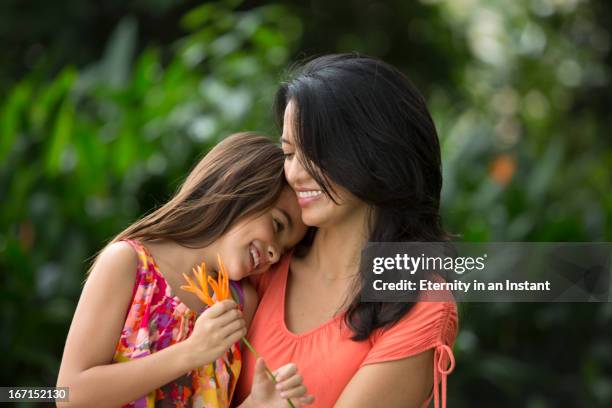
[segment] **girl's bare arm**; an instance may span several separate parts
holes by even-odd
[[[144,358],[120,364],[110,364],[122,329],[134,286],[137,261],[136,255],[128,243],[115,243],[105,249],[96,263],[83,289],[68,335],[58,377],[57,385],[69,387],[69,399],[68,406],[103,405],[115,406],[127,403],[180,376],[189,370],[189,364],[181,347],[172,347]]]
[[[190,341],[195,333],[187,340],[145,357],[117,364],[111,364],[131,299],[134,286],[137,261],[136,255],[128,243],[114,243],[104,250],[93,269],[84,287],[69,331],[58,377],[57,386],[69,387],[69,402],[57,405],[66,406],[119,406],[135,400],[185,374],[194,368],[204,364],[204,359],[214,360],[214,354],[223,352],[226,343],[233,339],[224,339],[208,336],[205,341]],[[236,307],[234,302],[227,302],[218,306],[209,314],[210,320],[199,325],[212,330],[211,322],[215,319],[226,318],[220,326],[235,318],[226,313]],[[203,351],[211,356],[202,357]]]

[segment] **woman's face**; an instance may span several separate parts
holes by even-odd
[[[282,254],[296,245],[305,235],[307,228],[301,221],[300,211],[295,194],[290,188],[284,188],[276,204],[270,209],[259,215],[248,217],[236,223],[216,242],[215,249],[221,256],[230,279],[239,280],[250,275],[262,273],[266,271],[279,260]]]
[[[290,100],[285,110],[283,124],[283,133],[281,138],[282,148],[285,155],[284,171],[288,182],[297,195],[298,203],[302,210],[302,220],[307,226],[324,227],[336,225],[352,218],[362,222],[367,207],[365,203],[337,184],[330,182],[332,188],[337,194],[334,198],[338,205],[324,192],[321,187],[302,165],[302,156],[300,150],[295,141],[294,132],[295,119],[294,113],[295,107],[294,102]]]

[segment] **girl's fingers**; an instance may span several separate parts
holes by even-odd
[[[226,311],[222,314],[214,318],[214,322],[221,327],[228,325],[232,322],[239,319],[243,319],[243,313],[238,309],[231,309]]]
[[[210,318],[216,318],[233,309],[237,309],[237,303],[232,300],[225,300],[216,303],[205,310],[203,314],[206,314]]]
[[[297,374],[296,374],[286,380],[277,382],[276,387],[276,389],[280,391],[287,390],[291,389],[298,386],[302,384],[303,379],[302,379],[301,375]]]
[[[245,323],[244,319],[239,319],[233,321],[225,326],[219,329],[219,333],[222,337],[220,338],[225,338],[240,330],[245,327],[246,323]]]
[[[229,345],[233,344],[241,340],[246,334],[246,328],[241,328],[241,329],[233,333],[229,336],[226,339]]]
[[[283,398],[299,398],[305,395],[307,391],[306,387],[304,385],[300,385],[291,389],[282,391],[279,395]]]

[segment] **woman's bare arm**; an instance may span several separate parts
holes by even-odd
[[[366,365],[360,368],[343,391],[333,408],[364,408],[375,407],[398,408],[420,408],[431,392],[433,383],[433,350],[429,350],[414,356],[398,360]]]

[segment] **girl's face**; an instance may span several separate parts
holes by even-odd
[[[285,155],[285,161],[284,168],[286,177],[291,188],[296,192],[299,205],[302,210],[302,220],[307,226],[324,227],[336,225],[350,219],[363,220],[367,207],[365,203],[337,184],[330,182],[332,188],[338,195],[334,197],[337,204],[324,192],[314,178],[306,171],[301,162],[302,156],[293,134],[294,124],[294,102],[290,100],[285,110],[283,124],[283,133],[281,138],[282,148]]]
[[[284,188],[278,200],[273,207],[262,214],[249,217],[236,223],[216,242],[215,249],[221,256],[230,279],[239,280],[250,275],[262,273],[268,270],[270,266],[277,262],[283,253],[292,248],[304,237],[307,227],[302,223],[295,193],[290,188]]]

